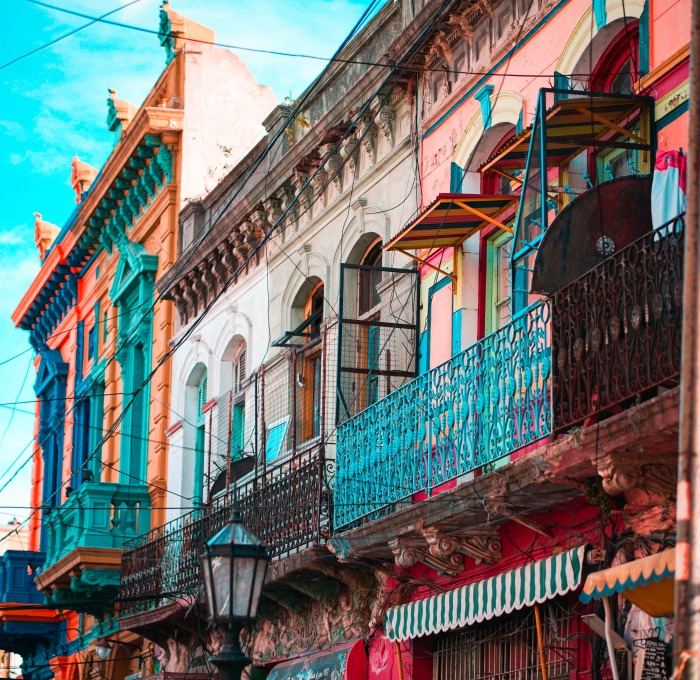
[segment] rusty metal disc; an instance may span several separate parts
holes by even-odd
[[[611,255],[628,245],[652,229],[651,206],[651,176],[641,177],[623,177],[603,183],[580,195],[557,215],[542,238],[535,260],[531,293],[553,294],[591,269]]]

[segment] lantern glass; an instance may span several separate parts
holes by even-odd
[[[206,545],[206,552],[201,558],[201,563],[209,614],[209,618],[219,625],[250,621],[255,618],[269,561],[269,557],[264,545],[249,531],[243,525],[235,512],[233,519],[215,536]]]

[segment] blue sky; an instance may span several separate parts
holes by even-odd
[[[0,363],[28,348],[27,333],[14,329],[10,316],[40,266],[33,240],[33,212],[41,212],[44,219],[61,226],[76,206],[69,182],[71,158],[76,155],[99,169],[111,150],[112,138],[105,125],[107,88],[117,89],[118,96],[139,105],[164,67],[165,55],[156,36],[98,23],[3,69],[5,63],[88,22],[23,0],[4,0],[0,14],[0,179],[3,200],[0,215]],[[362,14],[368,0],[171,0],[173,9],[215,29],[217,42],[284,51],[330,55]],[[0,366],[0,469],[0,488],[30,455],[33,432],[33,404],[20,404],[14,411],[4,405],[34,399],[32,353],[28,352]],[[239,53],[260,83],[271,86],[280,102],[287,95],[297,96],[321,69],[323,62],[243,52]],[[0,495],[0,524],[16,516],[22,519],[28,515],[31,464],[27,464]],[[160,0],[140,0],[109,17],[116,21],[157,29]],[[47,0],[53,4],[97,17],[124,4],[129,0]]]

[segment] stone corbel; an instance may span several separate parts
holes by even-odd
[[[446,559],[456,554],[463,554],[473,559],[478,564],[493,564],[501,558],[501,543],[500,538],[496,532],[483,535],[475,535],[467,537],[449,536],[445,535],[443,530],[436,527],[426,527],[423,531],[423,536],[428,544],[429,553],[435,558]]]
[[[602,486],[606,493],[612,496],[620,496],[631,490],[639,485],[643,477],[642,467],[638,464],[624,463],[619,463],[613,460],[609,457],[603,457],[599,459],[597,464],[598,472],[602,480]]]
[[[395,122],[396,117],[395,112],[395,106],[391,104],[385,104],[379,111],[375,118],[376,124],[391,148],[394,146]]]
[[[274,228],[277,223],[283,215],[282,202],[277,196],[271,196],[264,201],[263,202],[263,209],[265,213],[267,221],[271,228]]]
[[[173,290],[172,295],[175,306],[184,325],[188,323],[187,303],[182,293],[182,287],[179,283]]]
[[[204,270],[194,269],[191,274],[192,287],[201,309],[206,306],[208,296],[206,271]]]
[[[337,145],[333,143],[329,143],[321,146],[319,150],[323,158],[328,158],[326,165],[329,168],[332,181],[338,193],[342,192],[343,179],[342,172],[344,162],[343,158],[337,150],[334,153],[333,151]]]
[[[344,141],[341,147],[341,154],[352,176],[355,177],[358,169],[359,141],[356,133],[353,133]]]
[[[252,211],[249,217],[250,222],[254,229],[253,234],[257,240],[264,238],[271,226],[268,220],[267,215],[261,204],[256,210]]]
[[[490,19],[494,19],[494,12],[492,0],[477,0],[477,5]]]
[[[312,181],[313,191],[316,196],[320,198],[322,207],[325,208],[327,204],[327,196],[326,191],[329,174],[325,169],[321,168],[316,173]]]
[[[368,111],[364,115],[361,120],[359,126],[359,135],[363,146],[372,165],[376,160],[378,147],[377,140],[377,134],[378,128],[374,121],[374,114]]]
[[[442,31],[437,33],[428,54],[429,60],[434,55],[435,55],[444,60],[448,66],[451,66],[452,58],[452,50],[447,37]]]
[[[299,208],[298,213],[298,218],[301,219],[302,215],[305,215],[307,220],[311,217],[310,212],[313,196],[313,189],[311,185],[305,186],[309,179],[309,173],[301,169],[297,168],[294,173],[293,182]]]
[[[208,259],[208,264],[216,282],[216,289],[213,294],[221,293],[228,278],[226,268],[218,256],[217,257],[216,250]]]
[[[240,225],[234,229],[229,237],[229,241],[232,246],[233,253],[241,262],[246,260],[251,249],[250,245],[246,239],[246,234],[242,232]]]
[[[466,15],[462,14],[460,15],[453,15],[449,17],[448,22],[450,25],[454,26],[459,34],[467,44],[468,48],[471,49],[473,34],[473,29]]]
[[[436,556],[432,554],[427,550],[415,546],[415,540],[409,540],[400,538],[390,539],[389,544],[394,554],[394,560],[396,565],[401,568],[406,569],[421,563],[434,569],[440,573],[455,576],[463,572],[463,557],[459,552],[454,552],[445,557]]]

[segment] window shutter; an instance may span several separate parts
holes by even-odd
[[[217,437],[215,449],[216,453],[217,465],[226,466],[229,437],[229,393],[226,393],[217,400]]]

